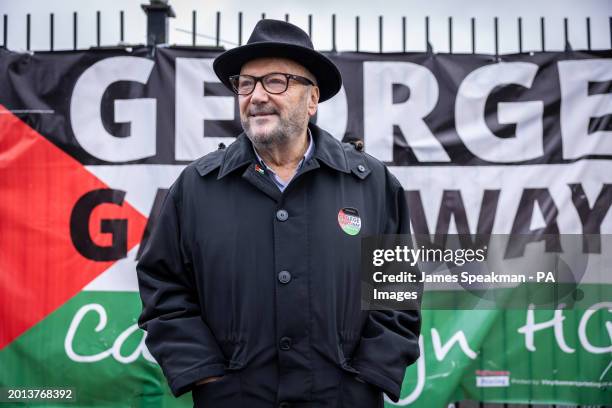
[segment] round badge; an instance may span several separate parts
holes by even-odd
[[[341,228],[346,234],[351,235],[357,235],[361,228],[361,219],[359,215],[357,209],[348,207],[340,210],[338,214],[338,222]]]

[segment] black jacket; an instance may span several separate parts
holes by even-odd
[[[314,407],[363,407],[382,406],[382,389],[392,400],[398,400],[406,367],[419,357],[420,314],[415,311],[362,311],[360,300],[360,242],[363,235],[409,233],[408,211],[402,186],[381,162],[347,144],[343,144],[318,127],[309,124],[315,144],[314,156],[305,163],[282,194],[258,165],[249,139],[243,133],[226,149],[210,153],[187,166],[167,194],[156,225],[136,268],[143,306],[138,326],[147,331],[146,345],[160,364],[175,397],[193,389],[194,402],[208,408],[293,406]],[[359,234],[346,234],[337,220],[340,209],[356,209],[362,222]],[[194,388],[194,383],[209,376],[224,376],[221,380]]]

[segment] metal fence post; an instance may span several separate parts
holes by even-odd
[[[168,0],[151,0],[149,4],[142,4],[141,6],[147,17],[147,45],[163,44],[168,42],[168,17],[176,17],[171,5],[168,4]]]

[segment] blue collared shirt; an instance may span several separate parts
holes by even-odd
[[[282,193],[284,191],[293,178],[285,182],[269,167],[266,164],[263,160],[259,155],[254,147],[252,147],[258,160],[265,169],[266,172],[270,178],[279,189]],[[307,128],[307,132],[309,137],[309,144],[303,158],[299,162],[294,175],[295,176],[305,161],[311,158],[314,152],[314,142],[309,128]]]

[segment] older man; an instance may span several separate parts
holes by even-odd
[[[143,310],[138,323],[148,332],[146,344],[162,368],[176,397],[192,389],[196,407],[383,407],[383,391],[393,400],[398,400],[406,367],[418,358],[419,311],[363,311],[360,306],[360,239],[364,235],[409,233],[407,210],[403,189],[382,163],[349,144],[342,144],[308,120],[316,114],[318,103],[332,97],[341,87],[340,73],[330,60],[314,50],[308,35],[292,24],[273,20],[260,20],[246,45],[225,52],[215,60],[214,68],[221,81],[237,93],[244,132],[229,146],[205,156],[188,165],[168,192],[157,224],[137,266]]]

